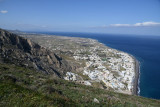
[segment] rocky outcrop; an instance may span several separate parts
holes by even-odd
[[[13,63],[17,65],[24,66],[35,69],[38,71],[44,72],[48,74],[54,74],[59,77],[61,77],[67,72],[72,71],[72,67],[68,64],[68,62],[54,53],[48,50],[33,42],[28,39],[26,39],[22,37],[17,36],[17,35],[4,30],[0,29],[0,62],[3,63]]]

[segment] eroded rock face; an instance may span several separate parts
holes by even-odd
[[[41,71],[46,73],[49,74],[54,74],[59,77],[60,77],[67,72],[72,71],[72,67],[68,64],[68,62],[54,53],[48,50],[33,42],[29,40],[22,37],[20,37],[14,34],[4,30],[0,29],[0,62],[3,63],[13,63],[17,65],[23,66],[27,66],[27,67],[36,69],[37,71]]]

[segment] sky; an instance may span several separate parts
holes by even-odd
[[[7,29],[15,30],[16,29],[24,31],[36,31],[71,32],[86,32],[98,33],[121,34],[127,34],[150,35],[156,35],[160,36],[160,0],[0,0],[0,28]]]

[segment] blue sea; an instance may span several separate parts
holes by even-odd
[[[128,53],[133,55],[134,56],[139,60],[140,64],[140,81],[139,85],[140,91],[139,95],[145,97],[157,99],[160,99],[160,36],[153,36],[127,35],[119,35],[107,34],[81,33],[65,33],[53,32],[47,33],[49,32],[43,32],[43,34],[47,34],[63,36],[76,37],[90,38],[95,39],[104,44],[112,48],[114,48]]]

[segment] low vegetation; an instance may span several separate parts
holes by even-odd
[[[27,106],[41,107],[48,106],[65,106],[69,107],[74,106],[72,107],[79,106],[87,106],[92,107],[90,106],[96,107],[100,106],[111,107],[158,107],[160,106],[160,101],[141,97],[132,95],[127,95],[101,89],[83,85],[72,82],[59,79],[52,75],[45,75],[47,74],[37,72],[31,69],[21,67],[10,64],[0,64],[0,105],[1,107],[22,106],[22,107]],[[99,103],[94,101],[95,97],[99,102]]]

